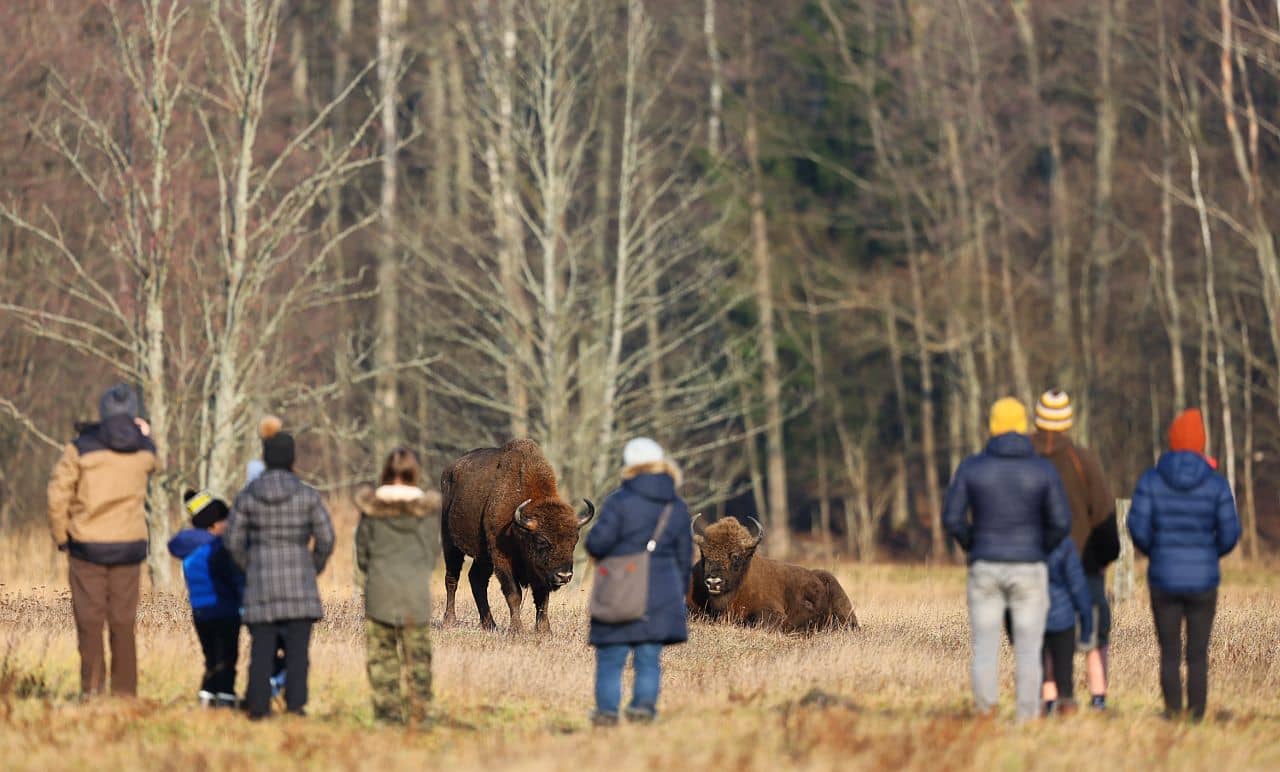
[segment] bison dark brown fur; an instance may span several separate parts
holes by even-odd
[[[550,593],[572,579],[574,551],[580,530],[594,515],[594,505],[587,499],[587,513],[580,517],[559,495],[554,471],[537,444],[524,438],[501,447],[472,450],[445,469],[441,477],[442,509],[442,543],[446,569],[446,624],[456,623],[455,596],[465,556],[473,558],[468,576],[483,628],[496,627],[487,598],[488,579],[496,574],[509,607],[512,633],[522,630],[520,614],[524,588],[531,587],[537,613],[536,629],[542,633],[550,630],[547,608]]]
[[[858,627],[851,601],[834,576],[829,571],[809,569],[754,555],[763,533],[754,535],[735,518],[725,518],[707,527],[703,533],[693,536],[702,554],[693,570],[689,599],[690,608],[714,618],[720,618],[741,624],[762,625],[789,632]]]

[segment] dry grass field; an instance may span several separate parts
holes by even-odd
[[[1141,597],[1118,610],[1113,651],[1112,712],[1014,726],[1011,717],[1011,660],[1005,651],[1005,707],[998,721],[977,721],[969,713],[963,569],[845,565],[836,567],[864,624],[860,631],[802,637],[695,623],[689,644],[667,649],[659,723],[604,731],[589,727],[594,655],[586,643],[585,594],[578,589],[553,595],[553,636],[481,632],[464,588],[464,626],[438,632],[435,641],[438,704],[456,722],[427,732],[372,727],[364,669],[360,606],[352,593],[348,539],[323,580],[329,614],[314,636],[311,717],[251,724],[233,713],[193,708],[201,661],[182,594],[147,592],[140,614],[141,699],[76,702],[78,664],[63,568],[40,531],[0,546],[0,764],[7,769],[240,769],[252,767],[370,769],[414,768],[547,770],[714,769],[1150,769],[1280,770],[1280,600],[1273,571],[1229,564],[1212,651],[1211,720],[1198,726],[1159,719],[1155,645],[1146,603]],[[431,592],[442,596],[442,578]]]

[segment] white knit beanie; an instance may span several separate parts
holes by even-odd
[[[1035,425],[1041,430],[1055,432],[1065,432],[1073,426],[1073,410],[1068,393],[1055,389],[1044,393],[1036,407]]]
[[[665,454],[661,446],[652,439],[641,437],[630,440],[626,445],[623,453],[624,467],[631,467],[662,462],[665,458]]]

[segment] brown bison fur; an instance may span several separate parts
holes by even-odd
[[[702,555],[694,567],[688,601],[691,608],[708,616],[742,624],[767,626],[789,632],[858,627],[851,601],[834,576],[828,571],[810,569],[754,555],[762,537],[754,535],[735,518],[724,518],[693,537]]]
[[[465,556],[473,558],[468,576],[483,628],[494,629],[495,625],[486,592],[490,577],[496,574],[509,607],[512,633],[521,631],[520,610],[525,587],[531,588],[536,608],[536,629],[544,633],[550,630],[547,608],[549,594],[572,579],[574,551],[581,528],[594,516],[594,505],[587,500],[587,513],[580,518],[558,493],[555,472],[536,443],[522,438],[499,448],[474,449],[451,464],[442,474],[440,487],[443,498],[442,542],[446,571],[446,624],[456,623],[455,595]]]

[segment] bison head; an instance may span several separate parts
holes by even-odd
[[[694,532],[694,542],[699,546],[702,556],[704,582],[709,596],[733,593],[738,587],[746,573],[752,558],[763,537],[763,528],[757,520],[750,518],[757,531],[754,535],[734,517],[720,520],[709,526],[701,533]]]
[[[582,514],[575,513],[568,504],[558,499],[545,499],[535,503],[528,499],[518,506],[514,513],[515,532],[521,545],[525,563],[539,580],[553,589],[567,584],[573,578],[573,559],[580,529],[594,517],[595,507],[589,499],[584,499],[586,507]]]

